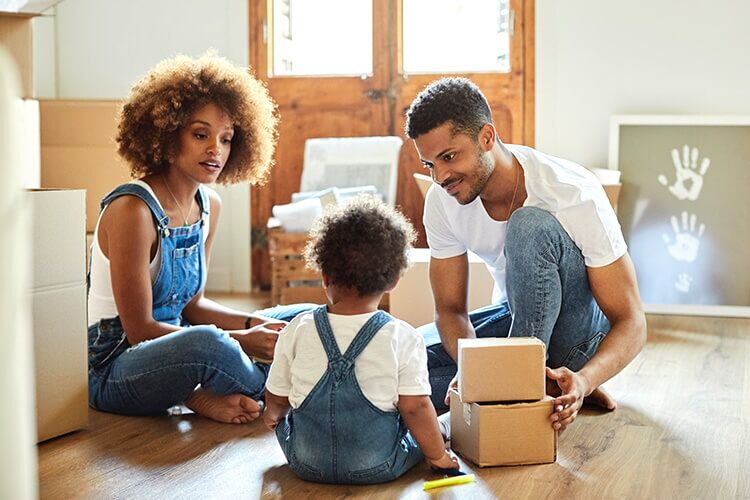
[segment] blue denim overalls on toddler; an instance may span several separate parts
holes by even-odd
[[[298,408],[294,409],[277,426],[276,435],[292,470],[301,478],[309,481],[344,484],[374,484],[396,479],[414,466],[423,458],[423,454],[410,434],[397,411],[385,411],[378,408],[365,397],[358,383],[354,368],[355,361],[379,330],[394,318],[382,311],[378,311],[361,328],[343,355],[338,348],[327,314],[326,306],[321,306],[314,311],[315,324],[329,362],[326,371]]]
[[[146,203],[153,215],[159,240],[160,266],[152,286],[152,314],[155,321],[184,326],[182,330],[130,346],[119,317],[104,319],[88,328],[89,362],[89,404],[96,409],[127,414],[150,414],[162,412],[173,406],[184,402],[199,384],[206,390],[221,395],[240,393],[257,399],[261,397],[268,371],[268,365],[253,362],[242,350],[239,344],[224,331],[212,325],[189,326],[182,316],[183,307],[205,286],[206,272],[204,227],[209,215],[210,206],[206,189],[201,185],[195,197],[202,212],[200,220],[188,227],[168,227],[169,219],[157,201],[148,190],[138,184],[130,183],[118,187],[106,196],[101,203],[102,210],[116,198],[126,195],[136,196]],[[288,321],[301,311],[310,307],[288,306],[257,312],[266,316]]]

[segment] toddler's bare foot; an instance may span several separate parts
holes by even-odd
[[[241,394],[219,395],[202,389],[195,390],[184,404],[198,414],[220,422],[227,423],[244,424],[252,421],[259,417],[260,413],[260,405],[250,397]]]
[[[617,405],[616,401],[600,386],[595,389],[591,394],[584,399],[584,402],[611,411],[616,409]]]

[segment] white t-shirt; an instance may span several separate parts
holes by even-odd
[[[355,361],[354,370],[359,385],[366,398],[377,407],[385,411],[395,410],[399,395],[431,395],[427,365],[426,352],[423,338],[412,326],[398,319],[389,322],[377,332]],[[313,312],[307,312],[296,317],[280,335],[275,348],[274,358],[267,382],[267,389],[275,395],[288,397],[292,409],[299,407],[327,369],[328,359],[315,326]],[[340,352],[344,353],[359,330],[375,312],[357,315],[345,315],[327,314]]]
[[[580,250],[588,267],[600,267],[610,264],[625,254],[627,247],[617,218],[600,183],[590,171],[573,162],[545,154],[525,146],[505,145],[519,162],[524,172],[527,197],[523,206],[540,208],[551,213],[560,223]],[[507,300],[505,288],[505,263],[504,249],[507,221],[496,221],[490,217],[479,197],[467,205],[461,205],[443,189],[438,186],[432,186],[426,196],[423,220],[432,257],[442,259],[458,256],[469,250],[478,255],[486,264],[496,283],[493,299],[494,304]]]

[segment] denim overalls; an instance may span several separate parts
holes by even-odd
[[[423,454],[410,434],[397,411],[384,411],[373,405],[363,394],[355,376],[354,365],[356,359],[379,330],[393,318],[380,310],[366,322],[352,341],[346,352],[342,355],[334,338],[325,305],[314,310],[314,318],[318,333],[329,361],[327,370],[299,407],[293,410],[277,427],[276,434],[292,470],[302,479],[319,482],[346,484],[369,484],[385,482],[398,478],[421,460]]]
[[[161,264],[152,286],[153,318],[158,321],[187,327],[176,332],[130,346],[119,318],[104,319],[88,328],[89,362],[89,405],[100,410],[129,414],[150,414],[162,412],[174,405],[184,402],[199,384],[208,391],[221,395],[240,393],[257,399],[261,397],[269,366],[254,363],[227,333],[213,325],[189,326],[182,316],[183,307],[204,287],[206,279],[204,226],[209,215],[209,199],[205,188],[200,186],[196,196],[201,212],[201,220],[187,227],[168,227],[169,219],[150,192],[138,184],[130,183],[118,187],[106,196],[101,203],[102,209],[118,196],[131,195],[141,198],[152,212],[160,241]],[[288,321],[311,305],[279,307],[256,313]]]

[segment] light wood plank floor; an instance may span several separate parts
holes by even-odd
[[[463,462],[463,467],[477,475],[477,483],[438,490],[430,494],[442,498],[750,498],[750,320],[650,316],[649,321],[649,342],[639,357],[607,386],[621,406],[612,414],[589,409],[560,437],[557,463],[545,465],[479,469]],[[396,482],[372,487],[331,486],[302,482],[290,472],[272,434],[259,422],[242,426],[218,424],[192,415],[173,417],[124,417],[91,410],[89,428],[39,445],[40,497],[66,499],[75,498],[419,498],[429,496],[421,491],[422,481],[432,478],[425,465],[418,466]],[[255,298],[261,306],[266,298]]]

